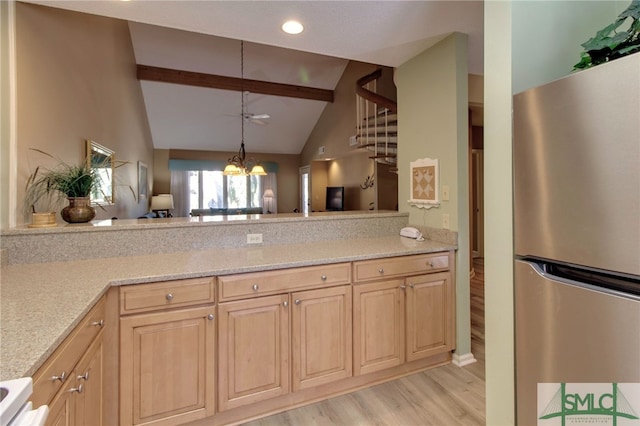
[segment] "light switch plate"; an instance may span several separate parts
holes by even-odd
[[[450,189],[448,185],[443,185],[442,188],[442,200],[445,201],[449,201],[450,197]]]

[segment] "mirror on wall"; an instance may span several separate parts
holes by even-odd
[[[115,193],[113,181],[113,176],[115,157],[115,152],[91,140],[87,140],[87,160],[88,166],[92,168],[95,174],[100,180],[100,184],[93,189],[91,195],[91,204],[109,205],[115,203]]]

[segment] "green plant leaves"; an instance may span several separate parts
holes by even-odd
[[[579,63],[574,66],[574,70],[584,69],[640,51],[640,0],[632,0],[631,5],[619,15],[615,22],[609,25],[596,33],[596,35],[581,45],[586,50],[581,55],[581,59]],[[621,27],[630,21],[628,30],[616,31]]]

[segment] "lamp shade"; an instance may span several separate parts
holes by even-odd
[[[264,198],[270,198],[270,199],[274,198],[274,193],[272,189],[266,189],[263,195]]]
[[[152,197],[151,202],[151,211],[160,210],[169,210],[174,208],[173,198],[171,194],[160,194]]]

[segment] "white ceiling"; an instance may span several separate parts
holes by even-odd
[[[329,89],[334,89],[349,59],[393,67],[397,67],[454,31],[469,34],[469,73],[483,74],[483,1],[444,1],[268,1],[140,0],[125,1],[101,0],[46,0],[28,2],[128,20],[137,63],[162,67],[240,77],[240,39],[245,40],[245,78]],[[236,151],[239,145],[241,124],[241,94],[237,92],[143,81],[142,88],[155,148],[167,148]],[[266,126],[245,122],[245,138],[248,152],[299,154],[325,106],[325,102],[252,94],[248,94],[247,112],[272,115]],[[281,24],[292,17],[304,23],[305,31],[296,37],[280,31]]]

